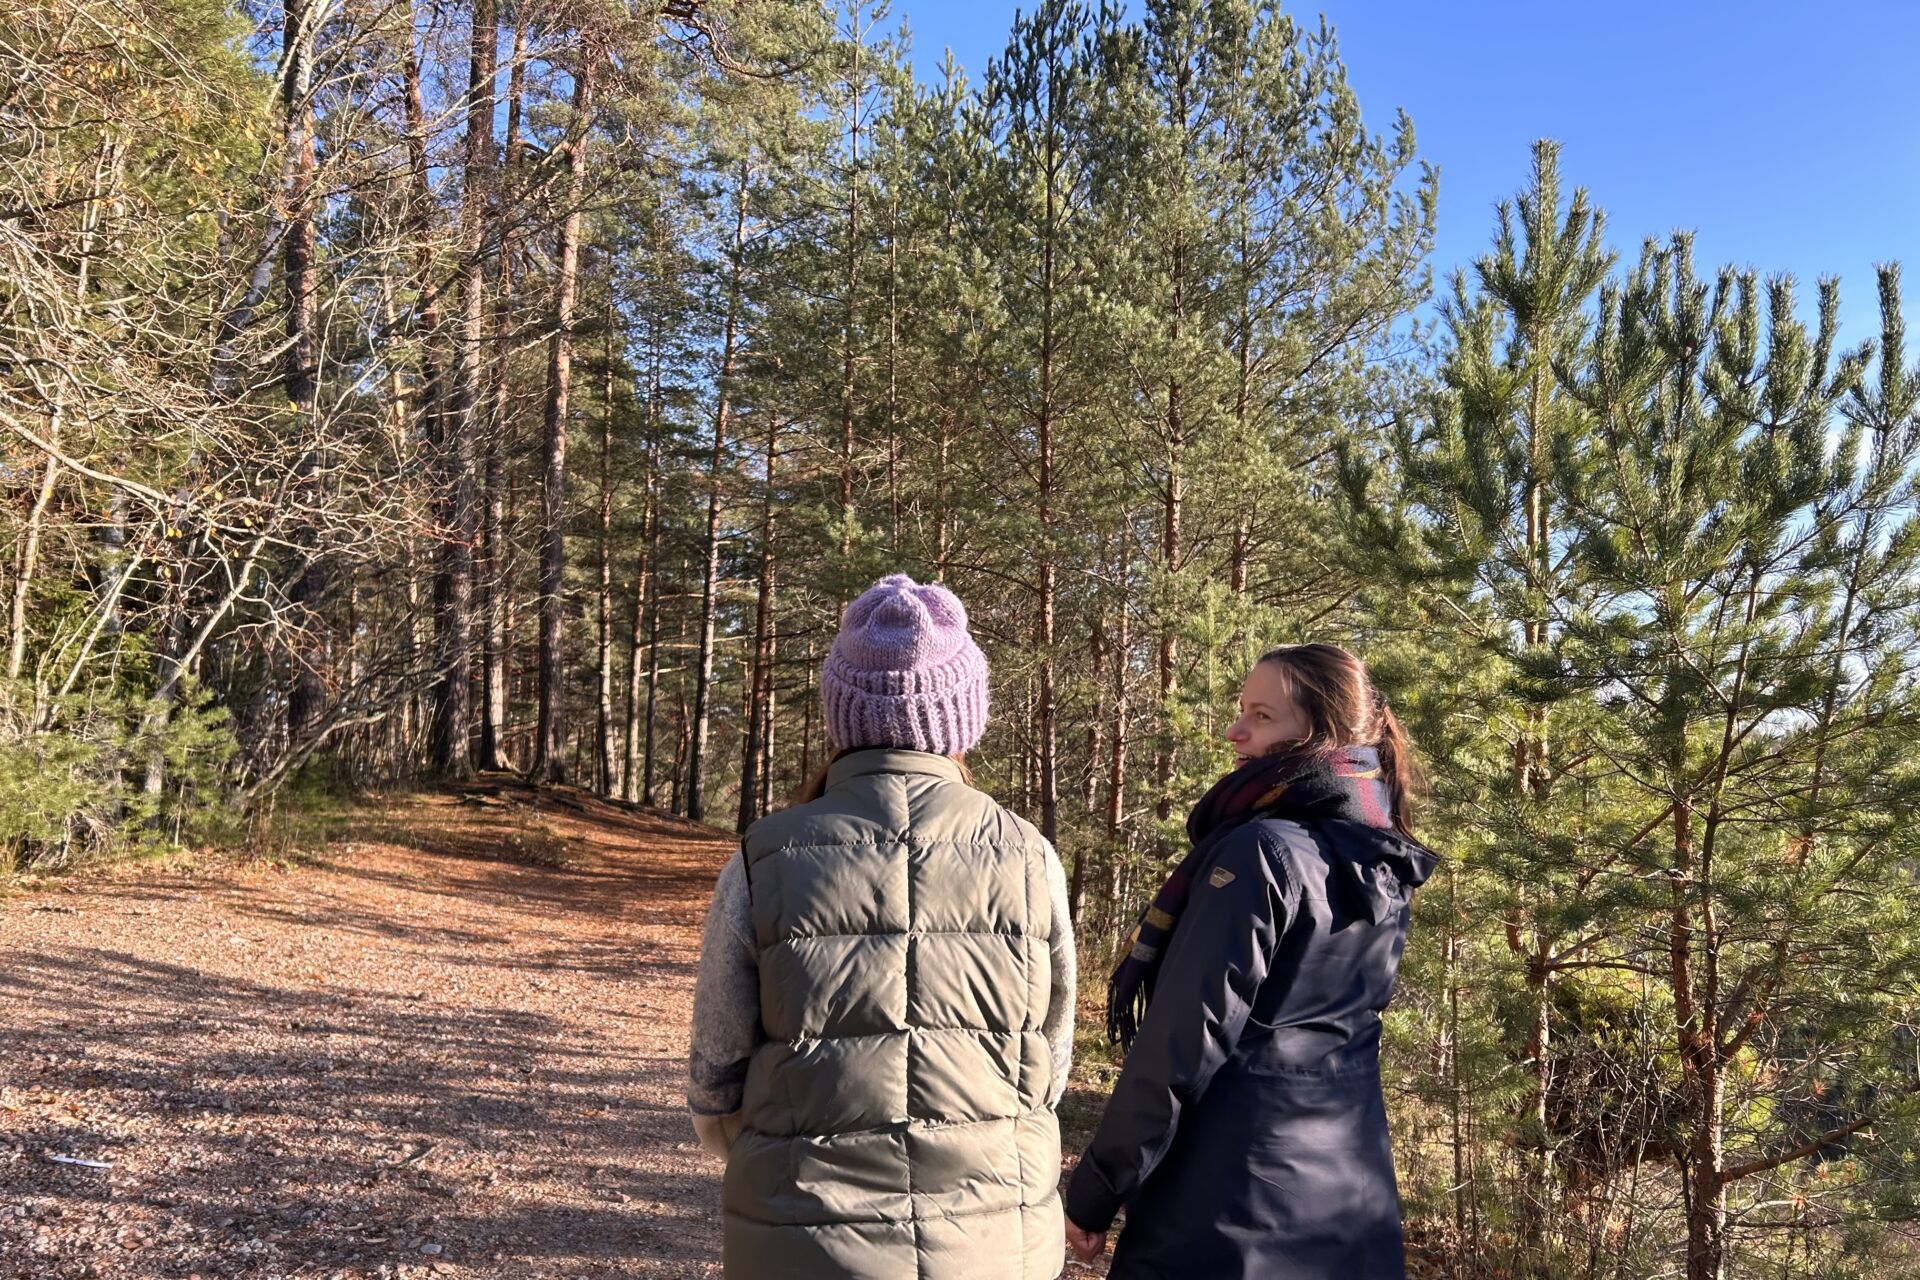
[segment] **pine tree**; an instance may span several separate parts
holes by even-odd
[[[994,225],[984,230],[1008,266],[999,304],[1010,322],[998,335],[1011,349],[999,356],[1006,409],[991,444],[1000,466],[1014,459],[1029,493],[1004,497],[1006,513],[1031,513],[1031,532],[1008,529],[1010,545],[1022,548],[1031,562],[1034,615],[1031,631],[1036,683],[1033,735],[1037,746],[1037,805],[1040,830],[1049,841],[1059,840],[1059,684],[1056,654],[1060,605],[1060,526],[1064,512],[1075,505],[1070,443],[1084,431],[1097,382],[1088,376],[1082,316],[1094,286],[1094,260],[1087,242],[1091,188],[1090,136],[1084,118],[1093,70],[1091,45],[1081,35],[1089,20],[1085,7],[1071,0],[1049,0],[1030,17],[1017,18],[1006,53],[989,70],[984,92],[997,142],[999,198]],[[1010,577],[1026,576],[1022,567],[1009,565]]]
[[[1551,619],[1568,610],[1555,536],[1560,505],[1575,488],[1564,471],[1583,449],[1587,420],[1558,384],[1554,367],[1578,361],[1588,328],[1587,311],[1613,260],[1603,247],[1604,219],[1578,190],[1562,213],[1557,146],[1542,141],[1534,147],[1532,183],[1499,216],[1494,251],[1474,264],[1480,292],[1470,296],[1464,277],[1456,276],[1445,316],[1456,354],[1446,367],[1446,422],[1412,474],[1436,485],[1430,506],[1465,490],[1470,504],[1458,506],[1464,542],[1481,557],[1469,572],[1492,592],[1496,642],[1512,671],[1511,781],[1495,803],[1512,816],[1508,868],[1518,889],[1506,915],[1506,943],[1523,967],[1532,1010],[1522,1060],[1532,1068],[1532,1087],[1523,1118],[1532,1162],[1524,1202],[1534,1224],[1549,1223],[1554,1141],[1547,1129],[1553,1075],[1552,1036],[1553,987],[1565,965],[1578,966],[1591,944],[1580,903],[1604,854],[1567,846],[1563,833],[1581,829],[1555,790],[1549,736],[1552,702],[1562,690],[1553,683]]]
[[[474,554],[478,532],[476,457],[479,431],[485,309],[484,238],[493,144],[494,61],[498,35],[488,0],[477,0],[471,21],[464,115],[463,196],[460,214],[462,272],[460,338],[450,401],[440,419],[437,446],[445,484],[445,530],[435,591],[439,683],[434,720],[434,768],[445,777],[457,780],[471,775],[472,698],[470,688]]]
[[[1609,722],[1607,764],[1627,782],[1636,809],[1610,833],[1649,889],[1633,940],[1659,939],[1659,949],[1634,957],[1663,975],[1678,1082],[1690,1280],[1721,1276],[1732,1259],[1728,1195],[1747,1179],[1821,1153],[1857,1133],[1913,1089],[1883,999],[1913,982],[1920,954],[1879,940],[1908,928],[1919,903],[1899,818],[1915,800],[1915,748],[1890,722],[1907,714],[1906,653],[1914,642],[1915,528],[1897,496],[1918,456],[1912,374],[1904,369],[1896,275],[1883,277],[1883,369],[1877,395],[1861,385],[1867,352],[1836,352],[1837,286],[1823,284],[1815,329],[1796,318],[1792,282],[1724,271],[1713,284],[1696,278],[1684,237],[1646,256],[1631,278],[1603,301],[1593,351],[1573,389],[1594,423],[1591,453],[1569,498],[1582,599],[1560,656],[1572,681],[1600,701]],[[1795,1104],[1838,1092],[1809,1118]],[[1852,422],[1829,447],[1836,417],[1844,406]],[[1848,800],[1833,804],[1842,775]]]
[[[1791,283],[1726,272],[1713,284],[1694,277],[1687,240],[1647,252],[1633,276],[1593,292],[1607,268],[1584,197],[1561,213],[1551,147],[1542,147],[1518,225],[1505,213],[1477,295],[1456,281],[1440,388],[1426,429],[1407,429],[1380,468],[1349,467],[1351,492],[1378,495],[1391,476],[1406,507],[1359,502],[1356,514],[1389,577],[1413,591],[1394,611],[1434,632],[1434,647],[1465,643],[1452,692],[1431,679],[1413,717],[1439,766],[1436,788],[1460,901],[1484,901],[1479,921],[1450,909],[1435,958],[1454,1005],[1429,1016],[1449,1054],[1501,1043],[1530,1084],[1512,1100],[1529,1152],[1521,1226],[1506,1263],[1548,1272],[1565,1258],[1561,1229],[1585,1222],[1596,1257],[1608,1227],[1593,1205],[1614,1202],[1643,1159],[1671,1163],[1685,1197],[1689,1276],[1719,1275],[1732,1262],[1728,1189],[1834,1148],[1906,1096],[1882,993],[1906,980],[1907,949],[1871,952],[1835,911],[1859,876],[1879,929],[1902,928],[1915,904],[1910,881],[1877,859],[1898,857],[1886,815],[1905,806],[1910,767],[1885,729],[1906,696],[1892,650],[1908,643],[1914,567],[1889,502],[1911,474],[1912,377],[1903,373],[1896,280],[1882,278],[1888,363],[1874,392],[1861,383],[1862,354],[1835,351],[1831,286],[1812,330],[1795,318]],[[1462,1020],[1459,982],[1503,982],[1483,948],[1501,935],[1520,967],[1515,1017],[1490,1041]],[[1469,1090],[1499,1098],[1499,1072],[1452,1063],[1457,1184],[1476,1161],[1460,1123]],[[1858,639],[1861,575],[1876,576],[1885,632]],[[1827,808],[1836,753],[1858,749],[1849,805]],[[1830,1072],[1850,1036],[1869,1088],[1850,1095]],[[1556,1216],[1561,1196],[1585,1197],[1581,1215]],[[1629,1037],[1666,1021],[1666,1046]]]

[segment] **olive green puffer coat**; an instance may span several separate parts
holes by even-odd
[[[1049,846],[1033,827],[967,785],[953,760],[914,751],[880,749],[855,752],[834,762],[823,798],[766,818],[749,830],[743,848],[759,959],[761,1019],[767,1038],[748,1063],[741,1133],[731,1148],[724,1187],[726,1275],[736,1278],[913,1280],[1053,1280],[1063,1263],[1058,1124],[1049,1105],[1054,1062],[1041,1027],[1052,1000],[1073,998],[1050,990]]]

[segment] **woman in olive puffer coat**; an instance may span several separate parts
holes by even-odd
[[[944,588],[893,575],[849,605],[821,678],[826,724],[839,752],[799,805],[757,822],[722,872],[709,916],[697,980],[688,1100],[703,1143],[728,1158],[723,1194],[725,1274],[734,1280],[1053,1280],[1063,1268],[1059,1133],[1054,1111],[1068,1077],[1075,980],[1064,876],[1054,851],[1033,827],[974,788],[961,758],[985,729],[988,671],[959,600]]]

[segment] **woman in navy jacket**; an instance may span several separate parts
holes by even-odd
[[[1128,1214],[1109,1275],[1117,1280],[1404,1280],[1400,1214],[1378,1065],[1380,1014],[1390,999],[1406,936],[1411,892],[1430,875],[1436,857],[1412,838],[1408,818],[1418,772],[1402,729],[1356,657],[1333,645],[1299,645],[1271,650],[1249,672],[1229,738],[1241,763],[1196,805],[1187,827],[1194,846],[1148,909],[1109,988],[1109,1033],[1130,1047],[1121,1078],[1066,1193],[1068,1243],[1086,1261],[1104,1251],[1105,1232],[1122,1207]]]

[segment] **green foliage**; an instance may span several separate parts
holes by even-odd
[[[87,858],[132,853],[227,835],[228,767],[236,750],[227,712],[204,690],[191,690],[164,726],[153,727],[145,695],[98,690],[41,705],[38,712],[52,728],[35,729],[20,714],[31,705],[30,692],[11,684],[0,747],[0,874],[61,868]],[[146,792],[142,779],[157,760],[174,782],[157,796]]]
[[[1476,291],[1459,275],[1445,313],[1450,337],[1421,427],[1400,429],[1391,455],[1347,450],[1342,479],[1362,537],[1413,596],[1415,630],[1428,650],[1451,653],[1462,685],[1409,717],[1435,768],[1435,824],[1457,862],[1449,912],[1411,951],[1408,972],[1465,992],[1476,1019],[1412,1020],[1430,1043],[1504,1045],[1498,1058],[1457,1051],[1421,1096],[1454,1107],[1447,1091],[1502,1098],[1520,1167],[1470,1177],[1471,1218],[1489,1197],[1510,1205],[1520,1264],[1547,1272],[1572,1262],[1596,1225],[1581,1188],[1617,1189],[1644,1162],[1727,1192],[1695,1196],[1689,1214],[1697,1255],[1758,1262],[1778,1239],[1739,1224],[1790,1189],[1799,1213],[1845,1213],[1880,1196],[1877,1177],[1843,1178],[1794,1151],[1868,1113],[1907,1126],[1913,1064],[1900,1058],[1920,979],[1907,938],[1920,893],[1911,873],[1915,705],[1908,660],[1919,619],[1910,499],[1920,434],[1912,376],[1904,370],[1897,272],[1883,272],[1879,383],[1867,381],[1872,349],[1841,353],[1834,338],[1837,292],[1825,283],[1811,327],[1800,316],[1791,282],[1729,271],[1701,280],[1683,236],[1615,279],[1584,192],[1562,206],[1554,149],[1542,143],[1517,218],[1504,209]],[[1392,595],[1379,604],[1383,621],[1405,612]]]
[[[1428,290],[1436,188],[1406,119],[1363,116],[1331,31],[1254,0],[1148,0],[1139,9],[1050,0],[1021,15],[976,84],[955,65],[917,85],[885,4],[742,3],[662,13],[500,6],[491,163],[466,171],[468,6],[318,7],[310,99],[293,99],[283,8],[58,0],[0,16],[0,90],[25,126],[0,139],[8,253],[0,263],[1,557],[21,589],[0,699],[0,857],[9,869],[242,835],[277,857],[325,837],[342,787],[416,775],[453,658],[433,637],[467,542],[444,493],[451,428],[473,426],[488,518],[475,605],[499,646],[502,756],[521,764],[538,697],[525,650],[541,530],[560,531],[569,671],[550,691],[581,725],[582,775],[664,805],[734,813],[730,767],[688,778],[695,705],[709,709],[708,762],[764,753],[765,792],[784,797],[828,756],[814,681],[842,603],[883,571],[942,578],[960,590],[994,668],[993,723],[973,762],[983,786],[1050,829],[1072,870],[1090,984],[1181,846],[1184,809],[1228,763],[1218,741],[1246,666],[1271,643],[1331,639],[1361,651],[1430,765],[1418,827],[1446,859],[1421,897],[1390,1034],[1406,1198],[1470,1274],[1664,1274],[1689,1224],[1718,1244],[1730,1275],[1897,1274],[1907,1263],[1873,1224],[1913,1214],[1912,1030],[1920,997],[1915,650],[1920,591],[1920,375],[1905,347],[1898,271],[1881,272],[1882,332],[1870,351],[1839,349],[1833,284],[1808,305],[1786,280],[1696,271],[1688,240],[1652,245],[1621,271],[1596,202],[1562,184],[1557,147],[1542,142],[1485,255],[1447,278],[1433,332],[1412,319]],[[575,73],[597,52],[569,425],[572,490],[548,520],[543,438]],[[325,696],[317,732],[289,723],[289,692],[303,676]],[[311,298],[293,298],[294,224],[312,230]],[[289,366],[291,319],[310,305],[313,370]],[[484,376],[456,386],[479,317]],[[1727,1174],[1727,1212],[1690,1190]],[[288,407],[310,372],[312,410]]]

